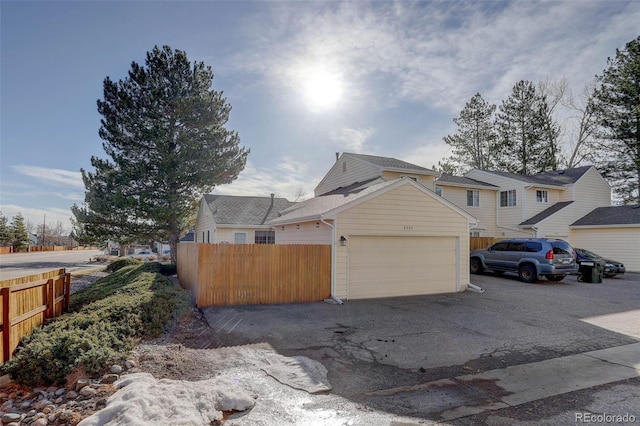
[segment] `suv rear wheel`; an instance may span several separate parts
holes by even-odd
[[[532,283],[536,281],[537,275],[536,268],[530,264],[526,264],[519,267],[518,274],[520,280],[527,283]]]
[[[477,258],[471,258],[470,261],[470,272],[474,274],[481,274],[483,271],[482,262]]]

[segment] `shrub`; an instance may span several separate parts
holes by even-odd
[[[124,358],[140,338],[157,336],[171,324],[189,305],[189,294],[158,273],[160,266],[146,263],[124,267],[98,281],[93,285],[71,295],[70,312],[38,329],[30,336],[24,338],[12,360],[5,364],[4,369],[18,383],[33,386],[38,385],[63,384],[67,375],[81,368],[89,374],[97,374],[111,363]]]
[[[109,272],[114,272],[124,267],[134,265],[138,265],[142,262],[133,258],[127,258],[129,257],[125,258],[119,259],[111,263],[106,267],[106,271]]]

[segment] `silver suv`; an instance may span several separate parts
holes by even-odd
[[[544,276],[551,281],[560,281],[568,274],[575,273],[578,269],[574,250],[566,241],[558,239],[534,238],[516,238],[497,242],[485,250],[475,250],[470,253],[470,272],[476,274],[481,274],[485,269],[489,269],[498,274],[505,272],[517,272],[520,280],[531,284],[540,276]]]

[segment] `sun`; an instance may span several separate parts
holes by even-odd
[[[339,103],[343,96],[343,82],[342,75],[337,72],[327,70],[323,68],[310,69],[303,73],[302,78],[302,88],[305,102],[310,109],[315,111],[328,110],[334,109]]]

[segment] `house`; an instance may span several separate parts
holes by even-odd
[[[332,258],[332,294],[339,299],[353,299],[457,292],[466,290],[469,280],[469,227],[476,219],[408,176],[393,180],[377,183],[364,188],[359,187],[330,192],[299,203],[283,211],[281,216],[269,222],[276,227],[276,244],[331,244],[333,249]]]
[[[576,247],[584,248],[595,252],[602,256],[620,261],[625,264],[627,271],[640,272],[640,205],[627,205],[625,206],[618,206],[598,207],[570,225],[571,233],[571,243]]]
[[[199,243],[268,244],[275,244],[275,234],[272,226],[267,223],[278,216],[278,212],[294,204],[284,198],[276,198],[272,193],[270,197],[236,196],[205,194],[201,199],[194,232],[194,242]]]
[[[443,173],[438,178],[435,183],[435,192],[439,195],[466,211],[478,219],[476,225],[469,230],[470,236],[474,237],[498,235],[496,215],[496,202],[500,188],[495,185],[466,177],[461,177]]]
[[[378,183],[408,177],[433,191],[435,179],[441,174],[436,171],[402,161],[394,158],[350,153],[336,154],[336,162],[316,187],[314,191],[315,196],[323,195],[340,188],[344,188],[349,186],[353,189],[362,188]]]
[[[443,175],[436,181],[436,191],[459,207],[479,218],[479,224],[471,231],[476,236],[501,237],[545,237],[571,239],[570,225],[597,207],[611,206],[611,190],[609,185],[593,166],[584,166],[565,170],[544,172],[532,175],[520,175],[512,173],[473,169],[462,178]]]

